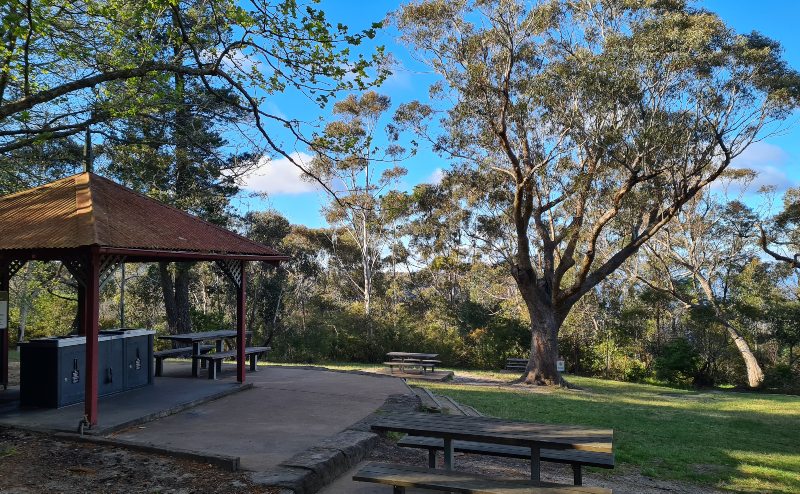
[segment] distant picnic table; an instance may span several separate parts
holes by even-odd
[[[396,366],[402,371],[407,368],[419,368],[423,374],[428,369],[435,372],[435,366],[441,363],[441,360],[436,360],[440,354],[424,353],[402,352],[390,352],[385,355],[391,360],[384,362],[385,366],[389,367],[391,373]]]

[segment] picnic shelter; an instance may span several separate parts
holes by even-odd
[[[203,261],[214,262],[237,290],[237,381],[245,382],[246,264],[255,261],[276,264],[289,259],[272,249],[173,207],[166,205],[91,172],[84,172],[42,186],[5,196],[0,199],[0,293],[7,299],[10,279],[29,261],[60,261],[75,279],[78,287],[78,334],[85,335],[85,414],[88,425],[96,424],[98,415],[98,349],[100,288],[123,263]],[[8,386],[9,327],[6,315],[5,321],[0,318],[0,385]]]

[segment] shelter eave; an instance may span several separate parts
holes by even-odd
[[[110,247],[100,247],[99,252],[102,255],[113,255],[124,256],[127,262],[153,262],[164,261],[168,262],[191,261],[211,261],[226,260],[253,261],[277,263],[290,260],[288,256],[282,255],[249,254],[243,253],[232,253],[166,250],[154,249],[141,249]]]
[[[96,249],[99,255],[124,256],[126,262],[160,262],[203,261],[215,261],[226,260],[264,262],[277,264],[289,260],[289,256],[279,255],[186,251],[179,251],[159,249],[141,249],[97,246],[84,246],[71,248],[39,248],[5,249],[0,250],[0,259],[17,260],[23,261],[34,260],[51,261],[72,259],[85,256],[90,249]]]

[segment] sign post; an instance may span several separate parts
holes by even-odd
[[[7,389],[8,385],[8,354],[9,350],[8,345],[8,340],[9,296],[7,278],[3,279],[3,273],[0,271],[0,301],[0,383],[3,387],[3,389]],[[0,270],[2,270],[2,265],[0,265]]]
[[[558,358],[556,364],[557,362],[557,371],[560,372],[564,372],[565,370],[565,362],[563,358]]]
[[[0,330],[8,330],[8,317],[9,295],[9,291],[0,291]]]

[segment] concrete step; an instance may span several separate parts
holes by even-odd
[[[461,405],[461,407],[465,410],[467,415],[469,416],[480,417],[484,416],[484,415],[473,407],[468,405]]]
[[[467,414],[463,407],[456,402],[450,398],[446,396],[441,396],[435,395],[438,400],[443,406],[443,412],[452,415],[467,415]]]
[[[411,386],[412,391],[420,398],[423,409],[430,412],[438,413],[442,413],[442,405],[437,400],[432,393],[430,393],[427,389],[414,386]]]

